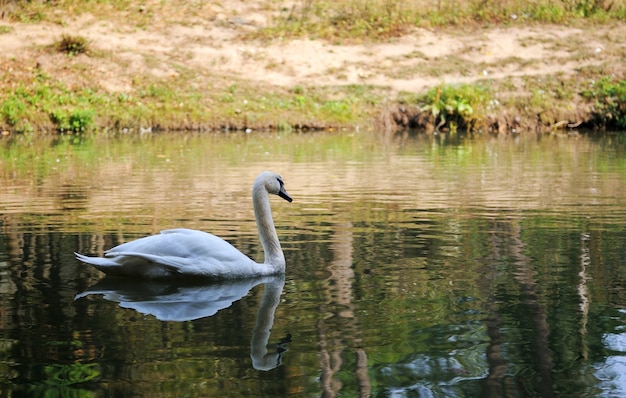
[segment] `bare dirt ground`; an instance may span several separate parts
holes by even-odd
[[[269,9],[261,2],[235,2],[220,5],[207,3],[194,17],[159,20],[140,29],[118,18],[111,19],[85,14],[74,17],[58,15],[58,23],[21,24],[0,19],[0,27],[6,27],[0,37],[0,67],[8,60],[23,60],[25,67],[38,67],[71,85],[73,77],[64,55],[40,49],[55,43],[64,34],[83,36],[90,41],[90,47],[106,55],[82,59],[102,88],[114,92],[131,91],[134,76],[145,74],[161,77],[174,76],[181,66],[197,71],[208,87],[217,79],[236,78],[284,87],[362,84],[378,86],[387,91],[391,100],[399,91],[420,92],[441,83],[472,82],[482,79],[498,79],[559,74],[565,78],[588,66],[607,67],[609,71],[624,72],[626,45],[626,24],[603,25],[585,28],[514,23],[512,27],[476,28],[472,30],[450,29],[416,29],[410,34],[381,43],[331,43],[321,40],[302,39],[263,41],[241,40],[242,33],[267,26],[275,15],[277,8]],[[129,13],[147,13],[150,9],[140,8]]]

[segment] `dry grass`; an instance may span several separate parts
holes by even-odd
[[[599,22],[618,25],[624,20],[624,1],[501,1],[353,0],[346,2],[323,0],[269,0],[225,2],[209,1],[180,2],[148,0],[138,3],[122,0],[96,1],[58,0],[53,5],[44,1],[4,1],[5,17],[21,29],[36,28],[40,21],[46,21],[46,30],[84,32],[85,22],[96,27],[86,39],[77,34],[65,35],[57,45],[39,43],[23,49],[21,55],[3,59],[0,69],[0,127],[23,131],[54,128],[83,131],[90,122],[95,126],[132,127],[249,129],[366,125],[383,104],[398,103],[397,92],[417,98],[432,87],[448,82],[483,85],[507,108],[535,113],[540,109],[579,100],[575,94],[587,83],[607,75],[623,77],[625,53],[622,29],[605,29],[604,37],[592,36],[600,45],[594,44],[587,33],[572,33],[576,24],[592,27]],[[516,41],[527,47],[527,56],[490,54],[498,38],[489,32],[506,30],[524,33]],[[567,63],[569,73],[556,79],[559,83],[541,93],[546,80],[523,79],[527,76],[557,75]],[[377,51],[404,41],[404,49],[381,57]],[[0,36],[18,36],[8,23]],[[314,43],[307,50],[288,43]],[[448,92],[461,109],[466,105]],[[303,57],[289,57],[298,51]],[[58,48],[72,57],[57,53]]]

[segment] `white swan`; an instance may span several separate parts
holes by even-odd
[[[186,229],[174,229],[162,231],[157,235],[153,235],[122,244],[105,251],[105,257],[89,257],[75,252],[76,259],[89,264],[110,275],[137,277],[151,279],[166,278],[199,277],[214,279],[231,279],[279,274],[285,272],[285,258],[274,225],[269,202],[269,194],[275,194],[292,203],[292,199],[286,191],[281,177],[277,174],[267,171],[261,173],[254,181],[252,193],[254,211],[260,239],[266,259],[263,264],[257,263],[224,240],[214,235],[201,231]]]

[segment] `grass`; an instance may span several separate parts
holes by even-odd
[[[370,39],[382,40],[403,35],[413,28],[422,27],[463,26],[469,24],[526,24],[530,22],[545,23],[569,24],[582,19],[604,22],[610,20],[624,20],[626,16],[626,2],[622,0],[609,1],[601,0],[556,1],[548,0],[539,0],[531,2],[516,0],[495,1],[491,0],[445,1],[409,0],[404,1],[384,0],[354,0],[347,2],[341,2],[326,0],[301,0],[278,15],[270,27],[250,34],[255,37],[260,37],[268,39],[307,36],[337,41]]]
[[[39,50],[66,53],[64,66],[50,75],[26,60],[6,59],[0,72],[3,85],[0,91],[0,129],[24,132],[43,130],[77,134],[104,127],[115,130],[138,131],[142,128],[171,129],[309,129],[352,126],[370,121],[387,99],[385,89],[365,85],[276,87],[223,76],[212,80],[208,87],[197,78],[199,72],[173,62],[166,66],[173,71],[172,76],[162,77],[145,74],[134,74],[127,90],[105,90],[93,75],[94,66],[104,56],[124,69],[125,60],[112,51],[108,53],[92,49],[89,40],[79,35],[64,35],[51,46]],[[241,40],[253,38],[268,40],[296,37],[324,38],[333,43],[368,41],[389,41],[417,27],[516,25],[536,23],[576,24],[579,20],[590,23],[611,21],[621,23],[626,19],[626,0],[499,1],[359,0],[340,2],[325,0],[297,0],[283,10],[274,2],[259,0],[259,4],[277,11],[266,28],[239,30]],[[588,70],[581,66],[579,76],[572,80],[557,76],[541,81],[531,77],[497,82],[486,78],[473,84],[455,85],[441,84],[424,93],[404,93],[391,101],[411,103],[451,129],[480,129],[496,107],[509,109],[518,114],[536,116],[546,124],[558,122],[569,106],[581,99],[593,103],[596,123],[624,128],[623,81],[609,69]],[[160,16],[167,12],[169,22],[184,25],[211,20],[215,15],[212,2],[173,3],[148,0],[140,5],[124,0],[57,0],[52,7],[48,2],[16,0],[4,17],[29,23],[45,21],[63,25],[66,18],[89,12],[102,20],[123,18],[136,29],[161,24]],[[480,75],[490,64],[469,62],[462,56],[431,58],[419,52],[408,56],[423,60],[419,65],[370,66],[354,64],[369,72],[396,78],[416,76],[441,77],[451,73],[469,77]],[[527,67],[532,64],[513,57],[497,62]],[[347,76],[347,65],[326,71],[336,77]],[[159,67],[162,60],[145,56],[145,65]],[[583,43],[564,41],[558,45],[582,47]],[[267,60],[266,69],[279,68],[277,61]],[[266,56],[262,51],[247,54],[250,58]],[[617,52],[622,38],[613,37]],[[0,27],[0,33],[9,33],[9,28]],[[514,91],[521,83],[523,94]],[[579,57],[592,57],[580,50]]]
[[[12,92],[0,97],[0,120],[17,131],[33,131],[40,128],[48,128],[54,125],[58,131],[66,131],[81,132],[93,127],[93,117],[97,106],[103,103],[102,96],[88,89],[79,89],[73,90],[53,79],[41,71],[35,70],[30,79],[19,83]]]
[[[29,132],[41,130],[75,133],[82,133],[104,126],[116,131],[138,131],[142,128],[171,129],[222,129],[226,130],[263,129],[311,129],[348,126],[372,118],[384,101],[384,90],[368,85],[350,85],[342,87],[319,87],[298,85],[290,89],[254,86],[247,82],[232,82],[221,87],[215,86],[201,93],[194,88],[193,76],[183,71],[178,77],[159,79],[134,79],[132,92],[109,92],[95,85],[72,87],[40,70],[22,68],[23,75],[13,90],[0,95],[0,123],[17,132]],[[473,84],[441,84],[423,93],[403,93],[398,97],[398,101],[415,105],[434,118],[434,124],[454,129],[478,130],[483,129],[486,118],[500,108],[507,108],[520,115],[538,115],[541,122],[549,125],[559,122],[571,106],[582,99],[594,104],[594,124],[610,128],[626,128],[626,110],[623,105],[626,101],[626,81],[608,76],[602,68],[580,70],[581,78],[572,80],[560,75],[551,76],[527,77],[497,81],[487,79]],[[503,95],[518,89],[523,93]]]
[[[99,126],[107,126],[113,130],[138,131],[142,128],[181,129],[272,129],[290,126],[294,128],[311,129],[346,125],[363,118],[376,104],[379,98],[374,87],[354,86],[339,90],[331,87],[320,88],[299,86],[296,90],[253,86],[249,82],[232,83],[224,87],[201,92],[193,87],[193,76],[184,73],[176,77],[158,79],[137,77],[133,82],[133,92],[108,92],[96,84],[73,87],[37,69],[22,68],[20,82],[12,91],[0,95],[0,126],[4,125],[17,132],[27,132],[39,130],[80,133],[95,129]]]
[[[440,84],[423,93],[402,92],[398,98],[400,104],[413,107],[421,116],[414,118],[422,120],[420,127],[429,126],[436,129],[454,132],[458,130],[477,132],[491,131],[493,121],[500,122],[508,118],[525,119],[527,129],[544,126],[554,129],[580,124],[584,127],[597,129],[622,130],[626,129],[626,80],[605,74],[603,69],[580,70],[580,75],[576,80],[561,74],[545,76],[528,76],[498,80],[487,79],[471,84]]]
[[[612,20],[619,21],[626,19],[626,0],[536,0],[532,2],[517,0],[469,0],[465,1],[447,0],[360,0],[342,1],[320,0],[297,0],[290,5],[259,2],[261,6],[278,9],[271,24],[267,28],[244,33],[249,37],[270,39],[305,36],[328,39],[332,41],[353,40],[382,40],[403,35],[415,27],[464,26],[468,24],[525,24],[530,22],[541,23],[572,24],[579,20],[603,22]],[[160,23],[159,16],[166,12],[169,22],[192,24],[195,18],[213,18],[216,12],[210,2],[178,2],[173,5],[166,2],[148,1],[138,5],[127,0],[96,0],[87,2],[76,0],[58,0],[52,8],[45,2],[34,2],[23,0],[15,0],[16,6],[7,13],[7,17],[23,22],[36,23],[44,20],[63,23],[63,15],[80,12],[104,16],[123,14],[125,19],[140,28]]]

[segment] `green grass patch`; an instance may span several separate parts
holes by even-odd
[[[333,89],[332,87],[312,87],[298,86],[290,90],[284,90],[274,87],[268,90],[262,90],[242,83],[241,85],[231,85],[222,92],[211,93],[213,105],[210,110],[216,119],[228,117],[223,123],[233,128],[243,129],[248,128],[277,128],[281,130],[288,130],[295,128],[345,127],[354,125],[363,120],[373,104],[378,103],[379,96],[375,89],[371,87],[358,85]]]
[[[95,111],[102,102],[102,97],[93,91],[86,89],[72,90],[37,70],[32,78],[17,85],[12,92],[0,94],[0,125],[5,125],[15,131],[23,132],[32,131],[43,128],[48,129],[53,128],[59,131],[83,132],[94,127],[94,119]]]
[[[138,131],[142,128],[154,128],[167,130],[230,129],[242,130],[246,129],[299,128],[350,127],[364,120],[381,95],[372,87],[357,85],[337,88],[299,87],[293,90],[262,87],[245,82],[232,82],[226,87],[201,87],[196,85],[193,77],[186,74],[165,78],[150,77],[146,75],[133,80],[132,90],[121,92],[109,92],[96,85],[71,87],[36,68],[29,72],[24,70],[19,83],[10,90],[0,92],[0,128],[17,132],[50,131],[81,133],[96,129]]]

